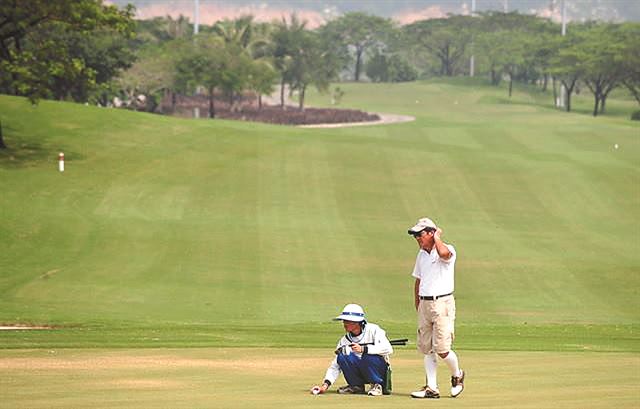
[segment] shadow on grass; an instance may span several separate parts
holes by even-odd
[[[32,142],[19,144],[14,141],[13,143],[9,142],[7,149],[0,149],[0,169],[14,170],[34,167],[43,163],[49,163],[52,169],[57,169],[58,163],[58,149],[51,148],[46,145]],[[68,164],[72,163],[71,157],[75,163],[84,159],[84,155],[73,151],[65,150],[65,163]]]
[[[7,149],[0,149],[0,168],[9,169],[14,169],[28,167],[35,163],[44,161],[47,157],[51,156],[51,151],[45,148],[43,145],[31,142],[32,143],[20,143],[14,140],[5,138]]]
[[[57,161],[58,152],[47,146],[45,140],[33,141],[34,138],[19,134],[18,130],[3,122],[2,129],[4,136],[3,138],[6,148],[0,150],[0,168],[9,169],[18,169],[33,166],[34,164],[49,160],[52,161]]]
[[[593,117],[593,106],[585,105],[585,101],[580,101],[576,104],[572,104],[571,111],[567,112],[564,108],[556,108],[551,101],[552,95],[539,90],[531,90],[523,92],[527,99],[515,95],[511,98],[507,96],[497,96],[485,95],[477,101],[481,103],[501,105],[526,106],[533,107],[548,111],[555,111],[563,113],[574,114]],[[613,106],[607,106],[604,113],[598,113],[597,117],[609,117],[626,119],[631,120],[632,110],[627,107],[618,106],[614,104]]]

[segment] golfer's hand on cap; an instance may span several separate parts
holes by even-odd
[[[442,233],[443,233],[442,229],[438,227],[434,233],[434,238],[436,239],[440,239]]]

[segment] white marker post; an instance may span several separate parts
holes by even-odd
[[[64,172],[64,153],[60,152],[59,155],[59,170],[60,172]]]

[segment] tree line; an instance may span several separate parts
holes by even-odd
[[[193,35],[193,26],[185,16],[134,21],[134,6],[118,8],[98,0],[31,0],[0,2],[0,93],[26,96],[34,100],[42,98],[108,104],[116,97],[132,102],[138,94],[146,95],[144,110],[155,111],[161,97],[199,92],[209,95],[210,117],[215,116],[215,94],[223,95],[231,107],[245,91],[260,96],[280,89],[280,104],[284,107],[284,91],[297,92],[300,110],[304,108],[305,94],[310,85],[326,92],[331,82],[343,80],[385,82],[409,81],[436,76],[462,76],[473,75],[486,77],[495,86],[507,80],[509,96],[515,83],[534,84],[551,93],[550,104],[558,99],[561,85],[566,91],[566,110],[571,111],[571,97],[578,86],[588,86],[594,97],[593,116],[604,113],[607,99],[613,89],[624,86],[640,104],[640,23],[576,22],[569,24],[566,35],[561,35],[561,25],[544,18],[516,13],[485,12],[474,16],[455,15],[400,25],[389,19],[360,12],[347,13],[312,30],[294,14],[270,23],[255,22],[251,15],[200,26],[199,34]]]

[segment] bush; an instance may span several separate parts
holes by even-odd
[[[418,74],[415,68],[409,64],[406,60],[401,57],[396,55],[387,56],[377,53],[366,63],[366,75],[374,82],[400,82],[413,81],[417,79]]]
[[[377,53],[367,61],[365,68],[366,75],[374,82],[387,82],[389,79],[389,63],[387,57],[381,54]]]
[[[636,111],[634,111],[631,116],[631,120],[635,120],[640,121],[640,110]]]
[[[417,79],[418,75],[417,70],[406,61],[406,60],[399,57],[395,57],[390,60],[389,73],[390,80],[393,82],[402,82],[413,81]]]

